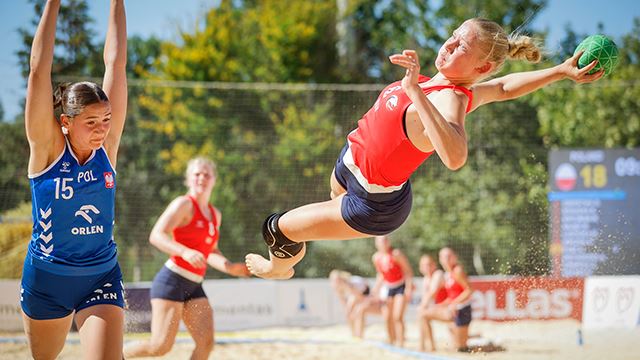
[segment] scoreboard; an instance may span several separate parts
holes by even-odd
[[[550,254],[553,265],[553,275],[561,277],[640,274],[640,149],[564,149],[551,151],[549,157],[550,191],[548,195],[550,209]]]

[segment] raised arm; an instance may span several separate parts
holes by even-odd
[[[472,106],[472,111],[480,106],[491,102],[511,100],[531,93],[549,84],[565,79],[571,79],[578,83],[586,83],[595,81],[601,78],[604,74],[604,69],[590,75],[588,74],[597,64],[597,59],[580,70],[577,65],[582,52],[580,52],[558,65],[550,68],[534,71],[514,73],[507,75],[474,85],[472,89],[474,95]]]
[[[30,156],[28,169],[29,175],[42,171],[53,161],[58,154],[54,154],[56,150],[60,150],[63,143],[63,137],[60,126],[55,119],[53,105],[53,93],[51,77],[55,40],[56,24],[60,4],[60,0],[47,1],[33,40],[30,57],[30,70],[28,80],[25,113],[25,129],[30,148]]]
[[[448,168],[454,170],[461,168],[466,162],[468,151],[466,134],[464,128],[465,109],[467,99],[466,95],[454,93],[454,97],[442,90],[435,96],[436,105],[426,97],[418,83],[418,78],[420,67],[417,53],[412,50],[404,50],[402,54],[396,54],[389,57],[392,63],[406,68],[406,74],[402,81],[403,89],[413,103],[407,110],[407,122],[413,117],[417,117],[424,127],[424,135],[428,138],[439,157]]]
[[[127,102],[128,95],[127,90],[126,68],[127,54],[127,43],[126,20],[124,4],[124,0],[111,0],[108,30],[105,41],[104,52],[105,72],[103,82],[103,88],[110,101],[112,114],[111,119],[111,128],[104,145],[111,162],[115,166],[117,158],[117,153],[126,118]]]

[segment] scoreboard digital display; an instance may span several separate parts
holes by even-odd
[[[550,253],[552,259],[554,276],[565,277],[600,275],[619,275],[640,274],[640,149],[564,149],[551,151],[549,157],[550,191],[548,195],[550,210],[550,230],[551,234]]]

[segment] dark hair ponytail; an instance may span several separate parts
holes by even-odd
[[[104,92],[97,84],[90,82],[60,83],[56,88],[53,95],[53,100],[54,112],[58,115],[62,113],[70,117],[74,117],[82,112],[86,106],[100,102],[109,102],[107,95]]]
[[[61,113],[63,112],[62,107],[62,101],[63,95],[68,87],[71,83],[67,82],[63,83],[61,83],[57,85],[54,91],[53,96],[53,105],[54,113],[56,114],[56,118],[58,118]]]

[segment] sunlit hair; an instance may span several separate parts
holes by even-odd
[[[71,117],[77,116],[88,106],[96,103],[109,101],[107,96],[103,90],[96,83],[84,81],[86,82],[66,83],[59,84],[53,95],[54,110]]]
[[[215,162],[210,159],[203,156],[199,156],[191,159],[187,164],[187,167],[185,173],[185,184],[189,175],[193,168],[199,165],[203,165],[210,168],[213,176],[217,178],[217,170]]]
[[[494,72],[500,69],[507,59],[525,60],[531,62],[536,63],[540,61],[542,57],[542,51],[538,45],[538,41],[528,36],[517,34],[513,34],[507,35],[503,28],[495,22],[484,18],[474,18],[470,20],[475,26],[477,38],[487,60],[496,64]]]

